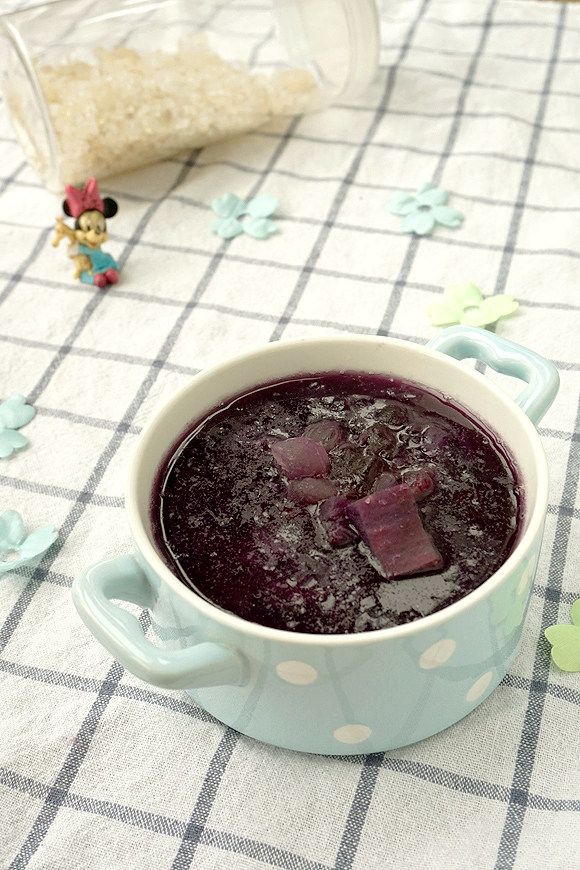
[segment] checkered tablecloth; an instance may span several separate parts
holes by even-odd
[[[0,576],[0,867],[36,870],[254,870],[273,867],[291,870],[531,870],[580,868],[580,674],[565,674],[551,665],[543,628],[569,619],[570,606],[580,594],[580,447],[580,8],[547,0],[386,0],[384,6],[381,74],[361,99],[303,118],[278,121],[261,130],[103,183],[102,192],[120,202],[106,249],[122,264],[121,283],[102,292],[73,280],[70,260],[50,243],[62,199],[39,186],[14,137],[5,107],[0,105],[0,399],[22,392],[38,413],[23,431],[31,445],[0,462],[1,510],[18,509],[29,529],[53,522],[60,535],[39,565]],[[345,332],[389,335],[423,344],[437,333],[424,312],[448,284],[472,280],[485,294],[510,293],[521,303],[517,314],[500,322],[496,331],[549,357],[561,371],[561,392],[539,428],[551,468],[551,491],[544,543],[521,652],[500,687],[468,717],[440,735],[399,751],[346,758],[303,755],[264,745],[228,729],[191,703],[185,693],[157,690],[126,673],[89,634],[71,605],[70,584],[82,567],[131,548],[122,497],[127,458],[149,416],[200,369],[256,344],[297,336]],[[423,239],[405,234],[385,206],[394,189],[413,191],[425,180],[444,187],[466,220],[458,230],[440,228]],[[230,191],[245,199],[263,192],[279,197],[278,234],[264,242],[243,235],[226,243],[210,232],[212,199]]]

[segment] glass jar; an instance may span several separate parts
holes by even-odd
[[[79,184],[92,174],[100,180],[257,127],[276,116],[302,114],[357,95],[373,80],[377,71],[380,39],[377,0],[154,0],[57,0],[0,17],[0,84],[17,135],[29,161],[47,187],[58,192],[66,184]]]

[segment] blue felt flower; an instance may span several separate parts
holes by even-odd
[[[57,533],[53,525],[44,526],[25,535],[23,521],[19,513],[13,510],[9,510],[0,515],[0,575],[18,568],[28,563],[45,552],[56,539]]]
[[[462,213],[447,206],[449,195],[447,191],[428,182],[422,185],[414,196],[400,190],[394,191],[386,207],[394,214],[404,218],[401,228],[403,232],[414,233],[420,236],[430,234],[437,224],[452,228],[460,226],[464,218]]]
[[[219,220],[215,221],[211,224],[211,230],[224,239],[231,239],[245,232],[256,239],[265,239],[277,232],[277,225],[268,217],[274,212],[278,205],[278,198],[266,194],[252,199],[247,203],[234,194],[228,193],[223,196],[212,201],[211,206],[214,212],[219,216]]]
[[[35,409],[26,403],[25,397],[20,394],[15,394],[0,404],[0,458],[7,458],[17,449],[24,447],[28,444],[28,439],[16,430],[29,423],[35,414]]]

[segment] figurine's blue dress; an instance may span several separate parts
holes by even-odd
[[[109,269],[113,269],[118,270],[118,265],[112,256],[104,252],[100,249],[91,249],[79,243],[79,252],[88,256],[91,261],[92,267],[92,275],[87,270],[81,271],[80,280],[86,283],[93,284],[94,275],[101,273],[105,273]]]

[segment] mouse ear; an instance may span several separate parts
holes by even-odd
[[[104,205],[104,211],[103,213],[105,218],[111,218],[116,214],[118,210],[118,206],[116,201],[110,197],[106,197],[103,201]]]
[[[63,202],[62,207],[65,214],[66,215],[70,217],[72,214],[69,207],[67,200],[65,199]]]

